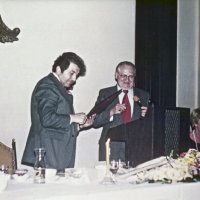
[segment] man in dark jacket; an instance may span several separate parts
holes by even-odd
[[[93,127],[96,128],[103,127],[102,133],[99,142],[99,160],[103,162],[106,158],[106,152],[105,145],[107,133],[109,129],[115,127],[124,123],[128,123],[135,120],[139,119],[142,115],[143,118],[146,115],[149,98],[149,93],[145,91],[135,87],[135,83],[136,69],[134,64],[128,61],[123,61],[118,64],[115,71],[115,79],[117,83],[115,86],[110,87],[99,90],[99,95],[95,104],[97,105],[104,100],[113,94],[116,94],[117,91],[122,90],[118,97],[113,100],[104,111],[96,115],[95,122],[94,120]],[[125,142],[111,142],[111,159],[117,160],[119,159],[123,161],[125,160]]]
[[[79,56],[72,52],[67,52],[58,57],[55,61],[52,68],[52,73],[41,79],[37,84],[32,94],[31,103],[31,126],[26,145],[22,159],[22,164],[33,166],[35,161],[34,148],[45,148],[46,153],[45,156],[46,167],[56,169],[60,172],[66,168],[70,168],[74,167],[76,146],[76,140],[78,133],[79,126],[86,127],[91,125],[93,121],[93,118],[87,119],[86,113],[74,113],[73,102],[73,97],[70,91],[79,76],[84,76],[86,71],[86,67],[83,60]]]

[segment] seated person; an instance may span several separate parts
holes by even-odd
[[[200,107],[195,109],[191,112],[190,118],[191,126],[192,129],[190,133],[191,144],[191,148],[194,148],[198,150],[199,152],[200,148]]]

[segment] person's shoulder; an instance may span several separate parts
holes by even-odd
[[[51,73],[41,78],[37,83],[35,87],[35,90],[42,89],[43,88],[47,88],[45,89],[49,88],[53,88],[55,84],[53,80],[53,74]]]
[[[193,133],[192,130],[189,134],[189,138],[193,141],[194,141]]]
[[[134,90],[135,93],[141,93],[139,94],[149,95],[149,91],[148,93],[146,90],[138,88],[135,87]]]
[[[47,82],[52,82],[52,78],[54,78],[52,73],[49,73],[49,74],[41,78],[38,82],[38,84],[41,84]]]
[[[100,89],[100,92],[103,93],[109,93],[116,90],[118,88],[115,86],[111,86],[109,87],[108,87]]]

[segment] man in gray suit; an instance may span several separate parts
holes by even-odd
[[[136,69],[134,64],[128,61],[123,61],[118,64],[115,71],[115,79],[117,83],[115,86],[110,87],[99,90],[99,95],[95,104],[97,105],[104,100],[109,98],[112,94],[116,94],[116,92],[120,90],[125,91],[120,93],[118,97],[113,100],[107,107],[104,111],[96,115],[95,122],[94,120],[93,127],[96,128],[103,127],[103,128],[99,142],[99,160],[103,162],[106,158],[105,145],[107,133],[109,129],[115,127],[124,123],[128,123],[138,119],[145,116],[147,110],[149,98],[149,93],[145,91],[135,87],[135,83]],[[112,160],[116,160],[121,159],[119,160],[125,161],[125,142],[116,142],[112,141],[111,144],[111,154],[110,156]],[[128,119],[123,120],[125,115]],[[124,97],[126,93],[126,98]]]
[[[72,52],[64,53],[56,59],[52,67],[52,73],[41,79],[36,85],[32,94],[31,103],[31,126],[26,145],[22,159],[22,164],[33,166],[35,161],[34,148],[45,148],[46,153],[45,156],[46,167],[55,169],[59,172],[63,171],[66,168],[70,168],[74,167],[76,146],[76,139],[78,135],[79,125],[81,128],[90,126],[93,122],[94,118],[87,119],[86,113],[74,113],[73,102],[73,97],[70,91],[75,83],[78,77],[85,75],[86,67],[83,60],[79,56]]]

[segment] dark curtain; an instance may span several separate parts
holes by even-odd
[[[163,106],[176,106],[176,63],[177,41],[177,0],[136,0],[136,24],[135,53],[135,62],[137,69],[137,73],[136,86],[144,89],[150,92],[151,98],[152,103],[156,105]]]

